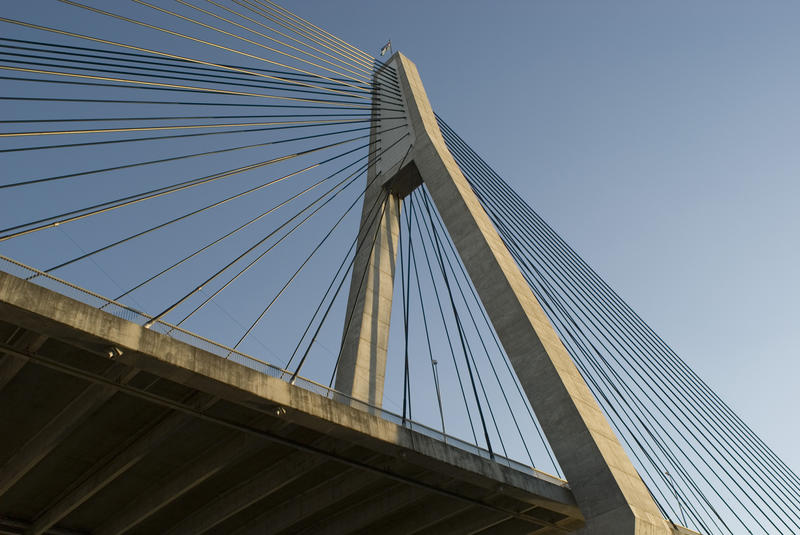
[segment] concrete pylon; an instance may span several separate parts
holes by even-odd
[[[399,216],[403,198],[422,182],[412,166],[406,165],[413,141],[413,137],[408,127],[401,127],[407,121],[398,104],[383,102],[376,98],[373,106],[367,181],[346,312],[341,354],[337,368],[335,389],[352,397],[378,407],[382,405],[383,390],[399,230]]]
[[[394,139],[405,134],[405,142],[391,155],[384,154],[376,173],[385,172],[376,182],[390,201],[386,209],[399,210],[401,193],[424,181],[555,454],[586,521],[584,535],[662,535],[674,532],[669,522],[665,520],[534,295],[445,144],[415,65],[398,52],[387,63],[396,73],[408,122],[408,132],[393,132]],[[367,273],[369,279],[360,289],[351,287],[352,323],[359,336],[346,332],[344,350],[337,373],[337,389],[379,405],[383,381],[395,259],[397,230],[388,217],[380,221],[380,237],[386,237],[356,261],[355,273]],[[380,103],[374,112],[378,118],[387,116],[386,105]],[[391,141],[376,135],[376,143],[382,147]],[[353,285],[359,285],[354,274]]]
[[[355,259],[346,311],[341,355],[336,375],[335,389],[356,399],[364,401],[373,406],[381,406],[382,402],[388,340],[399,228],[400,198],[385,191],[380,183],[373,181],[366,190],[358,240],[360,246]]]

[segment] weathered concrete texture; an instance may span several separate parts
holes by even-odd
[[[37,351],[46,340],[45,336],[25,330],[21,328],[17,328],[12,331],[5,341],[6,344],[15,349],[29,351]],[[12,354],[5,354],[4,358],[0,361],[0,391],[20,372],[27,362],[25,358],[17,357]],[[2,489],[2,476],[0,476],[0,492]],[[0,350],[0,355],[4,354]]]
[[[335,388],[339,391],[375,406],[381,406],[382,402],[392,303],[392,298],[398,239],[400,202],[399,198],[386,192],[382,187],[373,183],[365,195],[364,207],[358,241],[358,248],[353,267],[351,284],[346,311],[341,354],[337,368]],[[348,402],[343,396],[341,402]]]
[[[382,92],[379,84],[372,114],[373,120],[370,135],[370,155],[362,213],[345,317],[341,355],[337,364],[335,389],[379,408],[382,404],[399,228],[399,217],[403,196],[419,184],[419,174],[408,168],[400,172],[413,144],[413,136],[407,126],[401,127],[407,119],[386,92]],[[339,400],[345,404],[349,401],[345,396]]]
[[[398,53],[391,60],[397,71],[405,99],[411,128],[415,141],[409,158],[415,163],[454,242],[557,458],[565,473],[587,522],[584,534],[665,534],[671,531],[634,467],[622,448],[598,405],[511,256],[445,144],[416,68],[408,59]]]
[[[0,364],[10,356],[26,362],[0,392],[0,468],[16,475],[0,497],[0,533],[98,533],[106,535],[164,533],[381,533],[402,519],[405,533],[434,532],[454,518],[467,523],[464,533],[492,533],[497,526],[517,526],[511,533],[538,533],[545,529],[573,531],[584,524],[569,489],[546,478],[515,471],[364,412],[144,328],[15,277],[0,272]],[[23,331],[44,342],[34,351],[29,344],[13,345],[15,334]],[[48,445],[35,447],[35,460],[24,454],[30,444]]]

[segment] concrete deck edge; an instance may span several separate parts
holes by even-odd
[[[112,346],[121,349],[120,362],[254,409],[273,413],[279,406],[287,410],[284,418],[323,433],[344,438],[365,440],[378,451],[397,456],[405,455],[410,461],[432,465],[484,487],[486,477],[496,484],[496,489],[518,498],[576,518],[582,518],[570,490],[533,474],[527,475],[363,411],[341,404],[330,399],[180,341],[152,331],[76,300],[0,271],[0,318],[105,356]]]

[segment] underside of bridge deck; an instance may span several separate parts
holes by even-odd
[[[579,528],[583,522],[566,485],[536,474],[518,471],[247,367],[173,339],[15,277],[0,273],[0,490],[0,533],[96,533],[101,534],[298,533],[321,534],[354,533],[408,534],[413,533],[565,533]]]

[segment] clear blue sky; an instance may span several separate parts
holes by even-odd
[[[374,54],[391,37],[393,46],[417,63],[434,108],[673,346],[796,471],[800,468],[798,409],[800,405],[800,281],[800,149],[800,4],[793,2],[702,2],[410,1],[296,2],[286,6],[323,23],[331,31]]]
[[[800,405],[800,326],[798,268],[800,261],[800,152],[797,148],[800,131],[800,31],[800,4],[787,2],[577,2],[371,1],[285,1],[285,6],[374,55],[388,39],[417,64],[434,107],[666,340],[796,471],[800,469],[796,410]],[[66,22],[57,13],[74,13],[56,3],[38,0],[7,5],[3,15],[58,25]],[[125,42],[137,42],[132,30],[114,36]],[[90,19],[75,19],[69,23],[91,25]],[[109,8],[130,3],[108,1]]]

